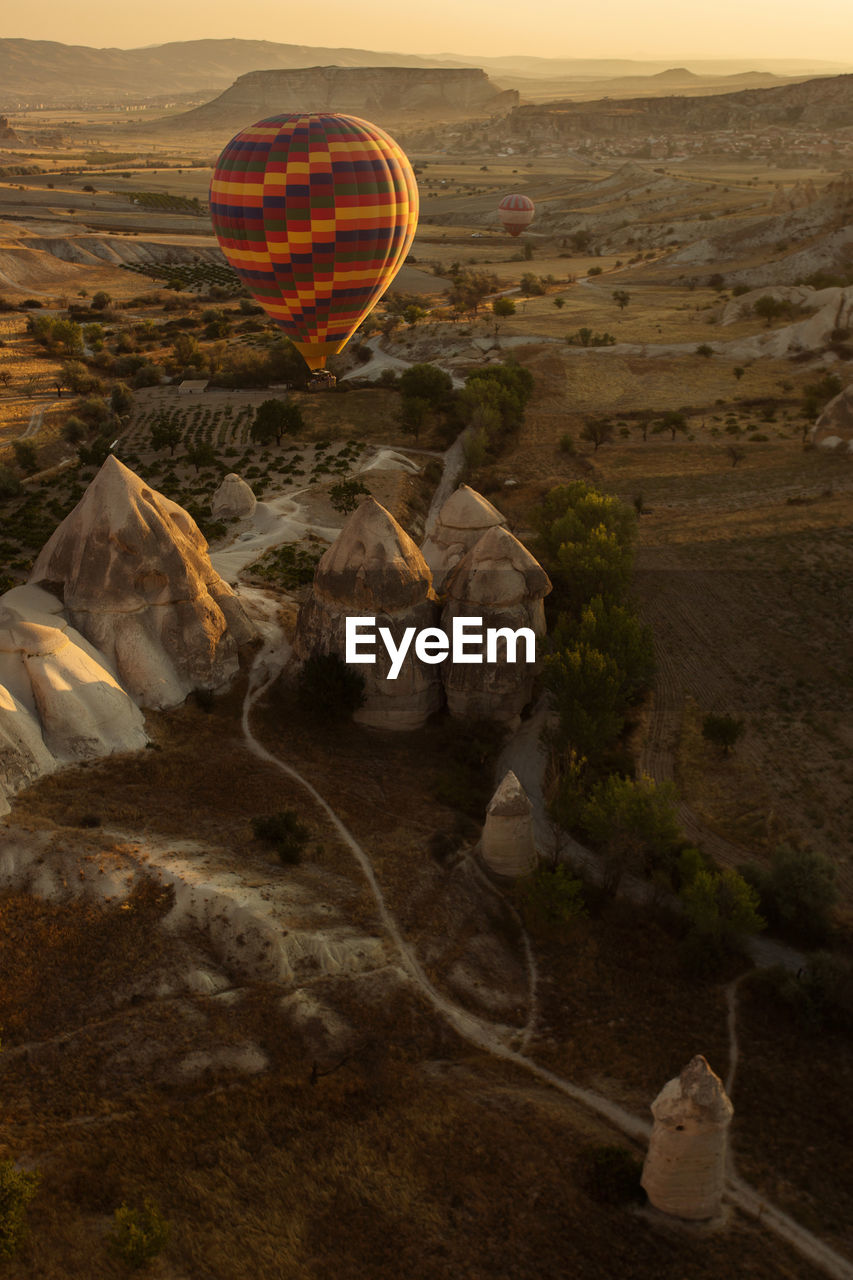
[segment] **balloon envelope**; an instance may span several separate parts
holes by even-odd
[[[526,196],[518,194],[512,194],[507,196],[500,202],[498,210],[500,219],[504,227],[512,237],[516,237],[530,224],[534,216],[535,207],[532,201]]]
[[[412,168],[399,145],[380,128],[359,118],[337,114],[312,113],[275,115],[240,132],[224,147],[215,167],[210,188],[210,209],[214,230],[227,260],[270,317],[289,336],[312,369],[323,368],[327,357],[338,352],[386,291],[403,262],[414,238],[418,213],[418,188]]]

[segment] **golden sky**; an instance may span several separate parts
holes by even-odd
[[[853,0],[644,0],[595,0],[585,3],[580,0],[434,0],[415,4],[410,0],[326,0],[321,4],[252,0],[235,5],[234,0],[153,0],[126,5],[110,0],[90,0],[84,5],[69,5],[66,0],[43,0],[37,7],[15,6],[14,17],[2,24],[2,35],[104,47],[133,47],[187,39],[235,37],[328,47],[348,47],[425,54],[453,52],[469,55],[494,56],[517,54],[551,57],[664,59],[679,63],[694,59],[746,59],[755,63],[774,58],[816,59],[853,66]]]

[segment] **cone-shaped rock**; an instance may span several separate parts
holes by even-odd
[[[88,487],[80,502],[59,526],[40,553],[29,579],[60,595],[71,623],[104,655],[133,697],[143,706],[162,707],[176,705],[195,687],[216,688],[227,682],[237,671],[237,646],[254,633],[237,597],[211,566],[203,536],[187,511],[149,487],[111,454]]]
[[[652,1105],[654,1125],[641,1180],[651,1203],[662,1212],[684,1219],[703,1220],[716,1216],[720,1210],[725,1181],[727,1135],[733,1112],[733,1107],[718,1076],[712,1070],[702,1055],[693,1058],[680,1074],[666,1084]]]
[[[550,580],[539,564],[518,539],[504,528],[496,526],[486,532],[466,554],[451,573],[445,585],[447,599],[442,616],[442,626],[450,634],[455,617],[482,617],[484,631],[489,628],[531,629],[537,638],[545,634],[543,597],[551,590]],[[535,664],[526,662],[526,645],[520,637],[514,662],[507,662],[507,645],[502,639],[497,646],[498,662],[444,663],[442,671],[449,710],[455,717],[514,721],[531,698]]]
[[[506,524],[505,518],[488,500],[467,485],[462,485],[443,503],[434,527],[422,545],[422,553],[433,574],[433,584],[436,591],[442,591],[447,577],[454,567],[488,529]]]
[[[216,518],[239,518],[250,516],[257,506],[256,496],[248,483],[235,473],[229,473],[224,478],[211,499],[211,514]]]
[[[112,675],[62,629],[22,620],[15,610],[0,605],[0,677],[4,686],[23,707],[34,712],[47,750],[59,762],[93,758],[118,751],[142,749],[147,741],[140,710]]]
[[[294,644],[296,655],[304,659],[315,653],[345,654],[345,626],[347,617],[375,617],[375,628],[387,627],[398,645],[407,626],[419,630],[436,624],[438,609],[429,569],[416,545],[387,510],[370,497],[346,521],[339,536],[318,563],[311,596],[300,611]],[[355,716],[359,722],[378,728],[407,730],[419,727],[444,700],[438,667],[420,662],[411,646],[396,680],[388,679],[391,663],[384,645],[377,641],[375,646],[376,664],[353,667],[365,678],[365,703]]]
[[[504,776],[489,804],[481,844],[482,857],[489,869],[499,875],[516,878],[527,874],[536,867],[537,859],[533,828],[532,806],[527,794],[514,772],[510,770]]]

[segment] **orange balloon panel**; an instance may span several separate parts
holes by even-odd
[[[210,208],[214,229],[227,260],[265,311],[292,340],[312,369],[323,367],[326,357],[339,351],[391,284],[407,254],[415,234],[419,205],[416,179],[406,155],[388,134],[369,122],[348,115],[313,113],[277,115],[241,131],[226,145],[217,162],[210,187]]]

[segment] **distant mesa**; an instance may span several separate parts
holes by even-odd
[[[289,112],[346,112],[388,127],[409,118],[432,116],[438,119],[477,115],[489,116],[502,110],[508,112],[519,103],[518,92],[500,90],[481,69],[470,68],[448,69],[375,66],[361,67],[322,66],[289,70],[254,71],[240,77],[230,88],[209,103],[161,122],[163,128],[184,131],[228,131],[233,132],[268,117]]]
[[[641,1180],[651,1203],[662,1212],[688,1220],[706,1220],[719,1215],[725,1182],[728,1130],[734,1110],[722,1083],[702,1055],[696,1055],[678,1076],[666,1084],[652,1104],[654,1125]]]
[[[538,638],[546,633],[543,599],[551,591],[551,582],[537,561],[516,537],[503,527],[495,525],[484,534],[456,565],[445,584],[446,602],[442,615],[442,626],[449,634],[455,617],[482,616],[484,628],[530,628]],[[535,666],[524,661],[524,643],[518,645],[515,663],[470,664],[445,663],[442,668],[448,707],[452,716],[464,719],[490,719],[513,724],[531,698]],[[499,656],[505,652],[501,646]]]
[[[487,499],[466,485],[462,485],[446,500],[440,510],[434,527],[423,543],[421,550],[431,570],[436,591],[441,592],[448,575],[458,562],[490,527],[507,524],[505,518]]]
[[[211,499],[211,513],[216,519],[248,517],[252,515],[257,505],[257,499],[250,485],[236,473],[229,473],[224,478]]]
[[[101,652],[135,700],[143,707],[162,708],[177,705],[195,688],[215,689],[227,683],[238,671],[238,645],[252,638],[254,630],[235,594],[213,569],[207,553],[207,544],[188,512],[150,487],[111,454],[86,490],[82,499],[56,530],[39,554],[29,579],[60,596],[70,622]]]
[[[352,616],[375,616],[376,626],[389,628],[398,644],[406,627],[422,628],[437,625],[438,607],[429,568],[417,546],[389,512],[372,498],[367,499],[348,517],[339,536],[318,563],[311,595],[300,611],[294,643],[295,653],[303,660],[314,654],[336,653],[344,656],[346,618]],[[443,701],[440,668],[419,662],[411,648],[395,681],[387,679],[391,663],[383,646],[377,646],[377,663],[355,668],[365,677],[365,703],[355,715],[356,721],[377,728],[407,730],[419,728]]]
[[[488,869],[501,877],[516,878],[529,874],[535,867],[538,860],[533,827],[533,813],[531,801],[515,773],[510,770],[503,777],[489,804],[481,841],[481,856]]]

